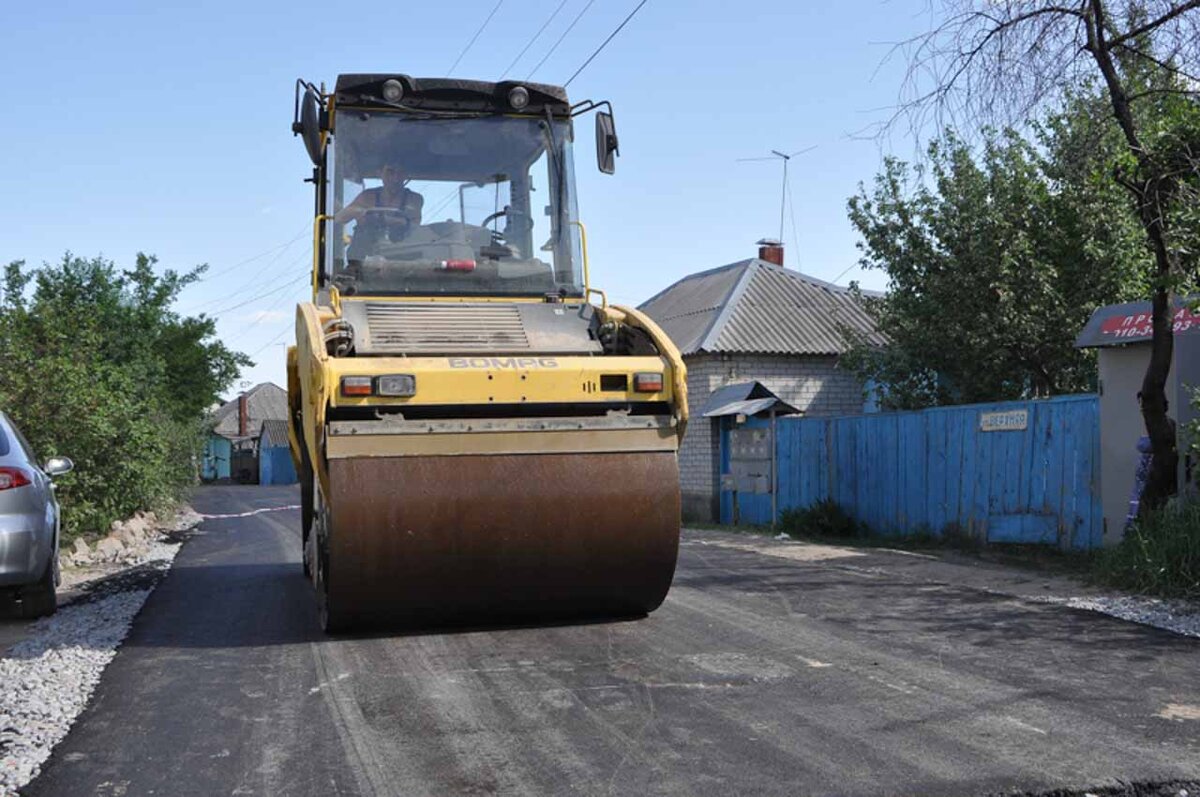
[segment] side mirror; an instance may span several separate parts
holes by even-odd
[[[43,469],[49,476],[57,476],[65,474],[73,470],[74,464],[72,460],[66,457],[52,457],[47,460]]]
[[[615,124],[612,114],[607,112],[596,112],[596,144],[598,168],[602,173],[612,175],[615,170],[615,157],[619,155],[618,137],[615,131]]]
[[[310,85],[305,85],[303,96],[298,98],[297,117],[292,126],[293,134],[301,136],[310,158],[315,165],[319,166],[323,158],[323,151],[319,118],[320,101],[317,91]]]

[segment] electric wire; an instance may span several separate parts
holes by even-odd
[[[289,331],[291,327],[286,327],[279,332],[279,333],[253,352],[248,355],[252,358],[256,356],[263,351],[275,343]]]
[[[212,307],[228,301],[231,294],[243,294],[253,291],[274,281],[295,267],[291,262],[282,259],[291,247],[291,245],[280,251],[258,270],[250,273],[245,279],[225,285],[226,290],[225,294],[192,305],[187,312],[191,313],[202,312]],[[308,260],[310,255],[304,254],[303,259]],[[283,269],[278,268],[279,263],[283,265]]]
[[[453,64],[447,72],[447,76],[451,76],[463,58],[472,48],[479,37],[503,4],[504,0],[499,0],[496,4],[467,44],[455,60]]]
[[[501,74],[501,80],[510,72],[527,52],[566,5],[569,0],[562,0],[557,7],[525,45],[524,47],[508,66]]]
[[[270,315],[279,305],[287,302],[289,298],[289,294],[285,293],[265,308],[257,312],[259,316],[241,329],[233,333],[233,338],[239,340],[243,338],[253,329],[266,320]],[[303,287],[299,285],[296,287]]]
[[[263,293],[253,296],[231,305],[212,311],[211,315],[215,317],[232,310],[238,309],[261,299],[273,296],[286,289],[298,285],[303,279],[308,279],[310,275],[306,273],[301,275],[298,279],[292,280]]]
[[[550,49],[524,79],[529,80],[553,54],[562,42],[589,9],[594,4],[595,0],[589,0],[555,42]]]
[[[279,283],[280,280],[289,278],[294,273],[310,275],[312,270],[312,258],[310,252],[302,252],[296,260],[290,262],[281,260],[275,269],[265,268],[260,271],[256,279],[249,280],[236,292],[246,294],[268,288]]]
[[[638,4],[620,24],[613,31],[576,71],[563,85],[565,89],[591,62],[628,23],[649,0],[642,0]]]
[[[460,188],[455,187],[446,195],[442,198],[434,208],[423,215],[428,218],[435,220],[438,216],[450,203],[458,195]]]
[[[848,273],[855,268],[860,267],[858,262],[853,263],[832,279],[829,282],[836,285],[837,281],[842,277]]]
[[[290,240],[246,259],[203,274],[191,284],[197,284],[221,275],[260,259],[279,250],[285,250],[307,235],[312,234],[310,225],[305,225],[298,235]]]

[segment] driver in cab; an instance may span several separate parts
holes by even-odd
[[[381,170],[382,187],[363,190],[354,200],[335,215],[336,222],[343,224],[353,221],[358,223],[357,228],[372,227],[378,236],[393,241],[403,240],[420,223],[424,199],[420,194],[405,187],[408,180],[401,166],[386,163]]]

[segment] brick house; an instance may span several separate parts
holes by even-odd
[[[684,520],[713,521],[717,516],[719,496],[719,438],[716,420],[700,418],[712,392],[732,383],[757,381],[807,415],[841,415],[862,413],[864,406],[864,386],[855,375],[838,367],[839,357],[849,349],[842,329],[848,329],[879,346],[884,342],[867,313],[848,290],[782,267],[782,248],[765,246],[758,257],[686,276],[639,306],[656,321],[678,346],[687,365],[690,424],[679,454]]]

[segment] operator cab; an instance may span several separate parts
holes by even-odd
[[[391,103],[345,90],[340,79],[330,132],[325,144],[328,174],[324,212],[328,223],[325,246],[328,281],[343,295],[545,296],[582,297],[585,292],[572,160],[572,125],[564,95],[560,108],[543,107],[535,114],[502,113],[487,107],[434,111],[415,102],[415,90],[406,92],[407,102]],[[401,188],[395,174],[403,175]],[[458,88],[469,81],[454,81]]]

